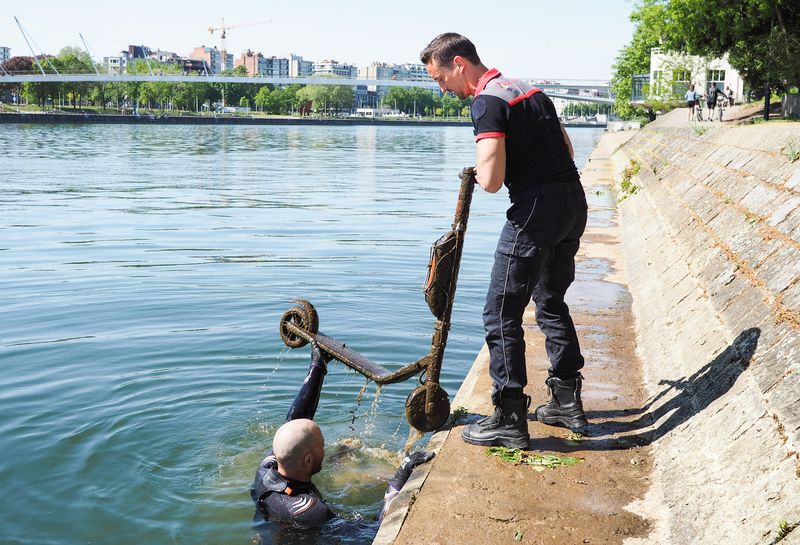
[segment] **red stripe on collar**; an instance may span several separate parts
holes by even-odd
[[[485,88],[489,81],[502,75],[496,68],[492,68],[485,73],[479,80],[475,92],[475,96],[481,93]]]

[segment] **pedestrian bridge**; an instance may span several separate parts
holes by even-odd
[[[65,74],[14,74],[0,75],[0,85],[10,83],[120,83],[143,82],[182,83],[219,83],[289,85],[293,84],[308,85],[337,85],[399,87],[411,88],[419,87],[434,91],[439,90],[438,84],[431,80],[422,81],[349,78],[303,77],[241,76],[142,74]],[[600,85],[595,82],[568,81],[557,83],[537,83],[535,79],[525,79],[547,93],[550,97],[603,104],[613,104],[613,99],[608,96],[608,85]]]

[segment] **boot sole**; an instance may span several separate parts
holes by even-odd
[[[500,446],[508,448],[515,448],[524,449],[529,446],[529,437],[525,438],[517,438],[497,436],[491,439],[475,439],[462,434],[462,438],[466,443],[481,446]]]
[[[575,423],[573,418],[565,417],[546,417],[542,418],[536,415],[538,421],[544,424],[562,427],[578,432],[584,429],[588,426],[588,421],[584,421],[581,423]]]

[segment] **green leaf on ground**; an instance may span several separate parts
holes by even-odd
[[[464,406],[459,406],[452,411],[450,415],[450,423],[453,424],[457,423],[459,419],[463,416],[467,414],[467,410]]]
[[[520,464],[532,466],[534,470],[539,471],[546,469],[552,469],[563,466],[571,466],[583,461],[583,458],[578,458],[566,456],[560,456],[552,454],[528,454],[523,452],[519,449],[514,449],[503,447],[489,447],[486,455],[499,457],[504,461],[515,464]]]
[[[577,442],[581,441],[584,437],[584,434],[583,434],[579,432],[571,432],[567,437],[567,441]]]

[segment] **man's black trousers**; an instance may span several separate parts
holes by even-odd
[[[507,220],[499,240],[483,317],[490,357],[490,375],[493,381],[492,401],[499,406],[500,396],[519,397],[527,383],[525,359],[525,344],[522,323],[524,310],[532,298],[536,306],[536,322],[546,338],[546,351],[551,364],[550,375],[566,379],[576,376],[584,363],[574,325],[563,297],[575,276],[575,256],[586,225],[587,205],[581,182],[545,184],[523,194],[512,194],[512,205],[507,212]]]

